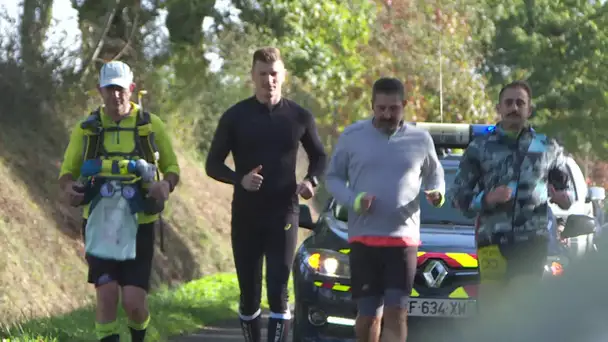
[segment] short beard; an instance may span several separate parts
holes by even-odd
[[[388,123],[375,119],[374,120],[374,125],[381,131],[389,135],[391,135],[395,133],[401,124],[399,123],[388,125]]]
[[[526,125],[526,120],[522,120],[524,121],[516,122],[511,122],[511,123],[504,121],[501,124],[502,128],[508,131],[519,131],[525,127]]]

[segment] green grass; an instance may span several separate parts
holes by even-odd
[[[215,322],[227,319],[236,318],[239,294],[237,279],[233,273],[221,273],[193,281],[171,290],[160,290],[150,295],[151,324],[146,341],[166,341],[168,337],[196,331],[206,325]],[[90,306],[72,312],[66,315],[29,321],[12,327],[5,327],[0,330],[0,337],[3,341],[36,342],[45,341],[49,342],[68,341],[95,341],[94,324],[95,320],[94,307]],[[126,318],[121,309],[119,319],[121,326],[121,339],[129,340],[129,336]],[[264,285],[262,307],[269,307],[265,298],[265,287]],[[293,288],[290,280],[290,298],[293,299]]]

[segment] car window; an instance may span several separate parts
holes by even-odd
[[[446,201],[442,207],[437,208],[428,203],[426,200],[424,192],[420,192],[420,220],[421,224],[426,224],[439,223],[444,221],[447,223],[470,225],[474,225],[475,221],[473,218],[467,218],[457,209],[453,208],[451,204]],[[446,189],[446,198],[449,198],[452,185],[457,172],[457,168],[446,168],[444,169]]]
[[[569,186],[573,188],[575,193],[575,201],[584,200],[587,196],[587,187],[585,182],[585,178],[582,172],[576,162],[572,158],[568,158],[567,164],[570,175],[570,181]]]
[[[442,207],[437,208],[429,204],[426,200],[424,192],[421,191],[420,196],[420,220],[421,224],[425,224],[442,223],[441,222],[468,225],[474,225],[474,219],[463,216],[460,211],[452,207],[450,203],[446,202]],[[457,169],[453,168],[444,169],[446,188],[446,197],[449,196],[450,188],[453,184]],[[338,204],[334,204],[333,213],[336,218],[342,221],[347,221],[348,215],[348,209]]]

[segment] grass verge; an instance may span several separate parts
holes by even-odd
[[[153,293],[150,297],[151,324],[146,341],[167,341],[168,337],[196,331],[206,325],[215,322],[236,317],[239,293],[238,284],[235,273],[220,273],[193,281],[173,289],[163,289]],[[89,306],[61,316],[33,320],[17,325],[0,329],[0,338],[4,341],[34,342],[85,341],[96,341],[94,326],[95,318],[94,307]],[[119,320],[121,327],[121,340],[130,340],[125,314],[120,310]],[[290,298],[293,298],[292,282],[290,280]],[[263,308],[268,308],[265,297],[262,303]]]

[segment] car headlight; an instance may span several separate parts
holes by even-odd
[[[559,276],[563,275],[564,269],[564,265],[562,260],[558,257],[553,257],[551,256],[547,258],[547,261],[544,268],[545,268],[545,272],[553,276]]]
[[[350,269],[348,256],[333,250],[321,249],[311,249],[306,252],[305,261],[306,265],[317,273],[321,275],[332,277],[343,277],[347,278],[350,277]]]

